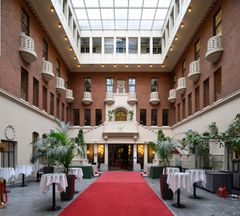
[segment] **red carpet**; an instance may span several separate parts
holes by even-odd
[[[63,216],[73,216],[77,215],[86,216],[171,216],[173,215],[170,211],[151,189],[140,174],[135,172],[105,172],[101,177],[74,200],[60,215]]]

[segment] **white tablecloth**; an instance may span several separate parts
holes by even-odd
[[[41,164],[36,163],[32,165],[33,173],[35,177],[37,176],[37,172],[45,166],[42,164]]]
[[[44,174],[41,176],[40,187],[41,188],[43,192],[47,192],[49,190],[49,186],[54,183],[56,183],[58,192],[62,192],[65,191],[67,186],[68,186],[66,175],[63,173],[52,173],[48,174]]]
[[[17,178],[20,174],[26,174],[24,175],[28,176],[32,175],[33,170],[31,165],[20,165],[16,167],[15,170],[15,174]]]
[[[5,168],[0,168],[0,177],[1,177],[7,181],[12,178],[12,180],[15,176],[15,172],[14,168],[8,167],[10,168],[6,167],[3,167]]]
[[[81,179],[83,178],[83,173],[82,168],[70,168],[69,171],[70,176],[71,175],[75,175],[76,178]]]
[[[178,172],[180,172],[179,168],[175,167],[166,167],[165,172],[165,174],[169,175],[170,174]]]
[[[191,183],[194,184],[196,182],[201,182],[201,183],[205,188],[206,182],[206,175],[204,170],[196,169],[190,169],[185,171],[187,172],[185,173],[189,173],[191,178]]]
[[[167,184],[168,184],[170,189],[175,193],[177,190],[182,188],[187,189],[187,190],[190,194],[192,191],[192,186],[191,178],[189,173],[183,173],[177,172],[179,173],[173,173],[168,175],[167,178]]]

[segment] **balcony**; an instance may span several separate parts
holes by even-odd
[[[105,103],[109,105],[113,104],[115,101],[114,102],[114,97],[113,92],[106,92]]]
[[[93,102],[92,97],[92,96],[91,92],[84,92],[83,99],[82,100],[83,104],[88,105],[92,103]]]
[[[176,90],[175,89],[171,89],[170,91],[169,89],[169,95],[168,100],[170,103],[174,103],[176,99]]]
[[[193,61],[190,65],[190,68],[188,76],[189,79],[195,82],[196,81],[199,79],[201,73],[200,68],[200,60],[195,60],[197,61]]]
[[[66,89],[65,90],[64,79],[63,78],[57,77],[56,82],[57,80],[56,85],[56,87],[57,91],[59,94],[64,93]]]
[[[208,41],[207,51],[205,56],[206,60],[212,63],[214,63],[218,61],[221,56],[224,49],[223,50],[222,41],[222,35],[218,35],[211,37]]]
[[[23,59],[26,63],[30,63],[36,60],[37,59],[37,55],[35,51],[34,42],[33,38],[30,37],[26,35],[22,32],[20,36],[20,46],[19,50],[21,55]]]
[[[49,81],[53,79],[54,78],[53,67],[52,63],[49,61],[47,61],[43,59],[42,62],[42,74],[43,78],[45,81]]]
[[[151,92],[150,98],[149,102],[153,105],[155,105],[159,104],[160,101],[159,97],[158,92]]]
[[[66,89],[66,100],[68,103],[72,103],[74,101],[73,92],[71,89]]]
[[[184,77],[182,77],[178,79],[178,83],[177,88],[176,90],[181,94],[183,94],[185,92],[186,88],[186,78]]]
[[[128,102],[127,100],[128,104],[133,105],[137,103],[136,92],[129,92],[128,95]]]

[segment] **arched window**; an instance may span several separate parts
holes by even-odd
[[[127,121],[127,111],[123,109],[118,109],[117,111],[116,109],[115,116],[115,121]]]

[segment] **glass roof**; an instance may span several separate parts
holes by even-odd
[[[71,0],[74,9],[78,20],[79,24],[81,30],[161,30],[169,8],[172,0]]]

